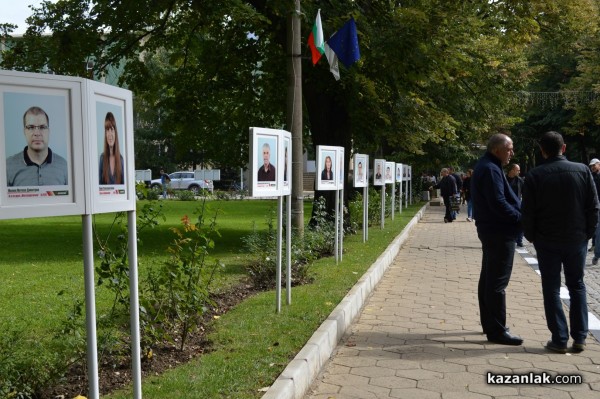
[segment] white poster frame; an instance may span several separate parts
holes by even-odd
[[[53,75],[28,73],[13,71],[0,71],[0,149],[0,165],[3,165],[3,171],[0,175],[0,219],[9,219],[56,216],[82,215],[85,211],[84,169],[77,166],[83,164],[84,155],[83,146],[83,113],[82,109],[83,79]],[[11,140],[20,141],[25,149],[26,142],[23,136],[23,115],[30,106],[40,106],[49,117],[49,147],[51,151],[54,144],[53,138],[61,137],[59,141],[65,150],[52,152],[64,158],[67,164],[67,180],[65,185],[44,185],[8,187],[7,158],[17,154],[7,142],[7,134],[17,133],[17,136],[10,136]],[[21,102],[9,98],[9,103],[5,102],[5,96],[13,95],[21,98]],[[11,131],[17,129],[21,132],[6,132],[8,124]],[[63,137],[56,134],[64,130]]]
[[[316,171],[316,189],[320,191],[327,191],[338,190],[338,178],[336,172],[338,163],[339,147],[333,146],[319,145],[317,148]],[[326,178],[327,175],[325,171],[327,157],[330,157],[331,163],[331,179]]]
[[[385,184],[394,184],[395,180],[394,176],[395,166],[395,162],[386,161],[385,164],[385,171],[384,180]]]
[[[369,156],[366,154],[354,154],[354,187],[359,188],[363,188],[368,186],[369,176]],[[361,178],[361,174],[358,172],[362,170],[362,180]]]
[[[291,195],[292,179],[291,157],[292,153],[292,138],[290,132],[283,130],[281,134],[279,153],[279,164],[284,166],[278,169],[278,178],[281,189],[281,195]]]
[[[337,169],[335,174],[336,176],[336,184],[338,190],[343,190],[344,188],[345,165],[345,160],[344,147],[337,147],[337,152],[336,156],[337,160]]]
[[[250,151],[249,152],[250,192],[250,197],[275,197],[280,196],[282,191],[280,182],[283,178],[278,175],[279,155],[280,143],[283,131],[278,129],[251,127],[249,133]],[[259,181],[258,174],[262,166],[261,162],[263,158],[262,149],[267,143],[270,151],[270,157],[269,162],[275,169],[275,180]]]
[[[90,214],[136,210],[135,175],[132,95],[131,91],[94,81],[87,81],[88,105],[88,133],[84,137],[88,151],[87,163],[89,180],[87,197],[90,201],[89,208]],[[113,114],[116,124],[116,134],[122,157],[124,179],[121,184],[112,184],[108,182],[101,181],[100,172],[100,163],[104,148],[103,144],[105,135],[104,126],[109,111]]]
[[[385,159],[375,159],[374,161],[373,174],[373,185],[376,186],[385,186],[384,177],[385,166],[386,162]],[[379,170],[379,175],[378,173]]]
[[[395,172],[395,178],[397,183],[402,183],[403,179],[403,164],[401,163],[396,163],[395,166],[396,171]]]
[[[408,181],[410,180],[409,175],[409,165],[405,164],[403,164],[403,181]]]
[[[403,174],[404,168],[404,164],[400,163],[396,163],[395,168],[396,166],[395,178],[396,176],[396,181],[398,184],[398,208],[400,213],[402,213],[403,209],[403,199],[404,195],[403,190],[403,185],[404,179]]]

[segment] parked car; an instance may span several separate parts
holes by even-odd
[[[169,188],[175,190],[187,190],[192,191],[196,196],[202,188],[211,192],[213,191],[213,184],[211,180],[195,180],[194,176],[194,172],[184,171],[179,171],[168,174],[171,180],[169,184]],[[155,189],[162,190],[161,178],[151,180],[151,188]]]

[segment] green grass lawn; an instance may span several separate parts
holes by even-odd
[[[412,217],[421,205],[417,204],[406,209],[392,221],[387,219],[384,231],[377,226],[370,228],[368,245],[362,242],[362,234],[345,237],[343,262],[336,265],[333,258],[320,259],[311,268],[316,280],[313,284],[292,288],[292,306],[285,305],[285,289],[282,312],[276,314],[274,292],[265,292],[252,297],[215,321],[210,338],[213,344],[213,351],[162,375],[145,379],[143,383],[144,397],[156,399],[195,398],[252,398],[261,396],[260,388],[269,386],[332,310]],[[56,217],[52,218],[0,221],[0,235],[4,250],[0,252],[0,279],[3,283],[0,292],[0,321],[26,326],[33,336],[43,334],[63,320],[74,298],[84,298],[81,217]],[[248,200],[244,201],[209,201],[212,210],[221,209],[217,221],[221,235],[212,254],[226,265],[223,279],[233,281],[242,278],[244,257],[242,239],[255,228],[266,229],[266,215],[277,206],[274,200]],[[183,215],[192,216],[199,202],[163,201],[166,222],[140,233],[138,251],[141,277],[146,267],[166,260],[165,250],[174,237],[170,229],[179,226]],[[94,216],[95,229],[101,236],[110,230],[113,214]],[[96,293],[98,313],[111,306],[111,295],[100,286]],[[107,396],[113,399],[131,398],[131,390]],[[305,219],[310,217],[312,203],[306,203]],[[56,295],[65,290],[65,295]]]
[[[0,237],[3,249],[0,253],[0,302],[2,310],[0,314],[0,327],[4,323],[17,326],[24,326],[34,334],[41,334],[64,319],[74,300],[84,298],[83,256],[82,241],[82,220],[79,216],[6,220],[0,221]],[[218,241],[212,254],[226,265],[220,284],[238,279],[245,273],[242,267],[244,256],[241,238],[251,232],[253,228],[266,229],[265,218],[271,208],[276,209],[276,201],[262,200],[242,201],[207,201],[210,216],[219,208],[218,227],[222,236]],[[175,236],[170,228],[181,226],[181,218],[187,214],[191,219],[200,202],[163,201],[163,208],[166,221],[152,229],[146,229],[140,233],[138,249],[139,273],[141,277],[149,266],[163,262],[167,259],[166,249]],[[94,216],[94,229],[100,237],[105,237],[111,228],[115,214],[102,214]],[[101,313],[111,306],[112,295],[102,286],[96,289],[97,312]],[[311,214],[308,203],[306,209],[307,217]]]

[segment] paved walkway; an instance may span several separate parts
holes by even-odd
[[[423,218],[415,227],[355,321],[317,377],[305,398],[318,399],[368,398],[462,398],[548,398],[600,398],[600,345],[592,335],[588,339],[587,349],[579,354],[553,354],[542,348],[549,336],[544,316],[539,276],[524,259],[525,255],[515,254],[513,275],[507,291],[508,324],[512,332],[521,335],[525,341],[523,346],[512,347],[489,343],[482,334],[479,319],[476,289],[479,276],[481,251],[473,223],[466,222],[463,214],[452,224],[443,224],[443,208],[428,207]],[[487,372],[510,375],[547,372],[550,376],[579,374],[584,382],[576,384],[519,384],[495,385],[487,383]]]

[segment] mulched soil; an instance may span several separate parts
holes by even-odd
[[[159,375],[164,372],[210,351],[210,343],[205,339],[209,330],[205,330],[215,316],[221,315],[258,291],[249,284],[241,284],[226,292],[212,298],[216,305],[203,315],[203,322],[198,330],[193,334],[189,336],[185,348],[181,350],[170,343],[154,349],[150,360],[144,359],[142,363],[142,378],[149,375]],[[117,359],[104,356],[103,362],[99,366],[99,388],[101,396],[123,387],[131,383],[131,364],[128,358]],[[84,366],[73,366],[69,372],[64,383],[45,392],[41,398],[46,399],[72,399],[80,395],[87,397],[88,386],[87,371]]]

